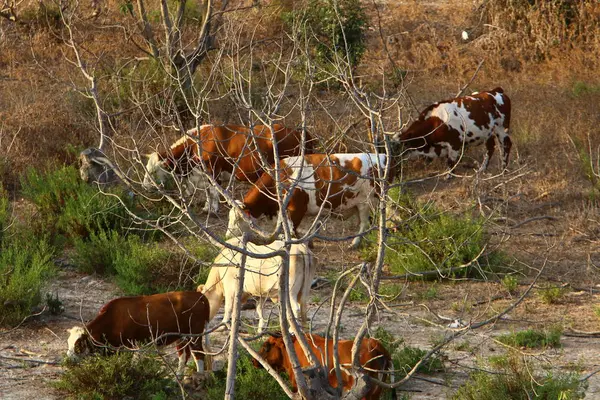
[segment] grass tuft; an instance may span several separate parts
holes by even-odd
[[[533,349],[536,348],[545,348],[549,347],[553,348],[557,348],[561,346],[560,340],[562,333],[562,328],[555,327],[548,330],[542,331],[533,329],[529,329],[509,334],[499,336],[497,340],[512,347]]]

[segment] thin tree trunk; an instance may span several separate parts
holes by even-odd
[[[242,254],[241,263],[239,267],[237,276],[238,280],[238,285],[233,305],[231,325],[230,340],[228,359],[227,379],[226,383],[225,400],[234,400],[235,396],[235,381],[238,353],[237,351],[240,320],[241,308],[241,300],[244,284],[246,254]],[[247,234],[243,234],[240,246],[245,249],[247,241]]]

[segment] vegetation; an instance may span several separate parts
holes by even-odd
[[[297,33],[300,38],[308,38],[309,47],[314,53],[309,55],[317,61],[317,74],[321,77],[329,78],[333,74],[340,73],[333,70],[340,60],[354,69],[358,65],[366,49],[365,32],[368,21],[367,16],[362,4],[359,0],[343,0],[339,1],[325,0],[307,0],[303,6],[293,11],[284,13],[283,18],[290,30],[294,26],[300,27]]]
[[[277,382],[270,376],[266,370],[255,368],[252,363],[252,359],[247,352],[241,350],[237,363],[237,370],[235,387],[236,398],[245,399],[271,399],[275,400],[279,399],[283,400],[288,398],[283,391]],[[226,368],[213,373],[204,383],[204,388],[206,391],[206,400],[219,400],[223,399],[226,387]]]
[[[438,210],[432,203],[419,204],[410,194],[403,194],[394,188],[389,195],[395,207],[393,221],[403,221],[394,227],[387,241],[385,261],[390,267],[390,271],[394,274],[413,274],[422,272],[439,270],[441,277],[454,276],[465,276],[477,274],[477,259],[486,243],[484,232],[484,221],[479,218],[473,218],[464,214],[460,216]],[[372,244],[363,250],[363,256],[373,261],[375,248]],[[463,269],[448,273],[446,269],[459,267],[470,264]],[[375,243],[375,234],[370,234],[371,243]],[[435,274],[429,278],[436,278]]]
[[[381,341],[384,346],[390,352],[394,365],[394,370],[402,372],[396,374],[396,379],[400,379],[410,371],[427,353],[427,351],[411,346],[404,345],[404,340],[395,338],[393,334],[381,327],[378,327],[374,335],[375,338]],[[443,360],[435,354],[419,366],[417,372],[427,374],[444,370]]]
[[[561,346],[560,339],[562,333],[562,329],[558,327],[556,327],[543,331],[532,329],[525,330],[509,334],[499,336],[497,340],[510,346],[520,348],[522,347],[531,349],[536,348],[544,348],[549,347],[556,348]]]
[[[42,290],[47,280],[54,272],[54,267],[52,261],[53,252],[45,240],[33,240],[27,233],[22,231],[10,220],[11,214],[9,207],[8,198],[0,185],[0,326],[10,326],[21,321],[32,313],[32,309],[42,302]]]
[[[105,231],[114,230],[121,233],[125,232],[131,223],[118,197],[126,204],[130,205],[131,201],[122,191],[116,190],[113,196],[103,195],[94,187],[82,181],[77,170],[74,166],[65,166],[42,173],[35,169],[30,168],[21,180],[23,196],[35,204],[38,212],[37,216],[33,221],[34,229],[40,234],[46,232],[53,232],[54,241],[60,235],[72,240],[76,238],[86,238],[92,234],[99,234]]]
[[[118,352],[113,355],[107,356],[94,355],[86,358],[79,363],[65,362],[64,366],[66,371],[55,384],[56,388],[65,393],[71,398],[82,399],[117,399],[128,398],[151,399],[164,399],[173,397],[176,392],[176,385],[169,371],[158,357],[153,354],[126,352]]]
[[[543,400],[575,400],[584,398],[587,385],[586,381],[580,381],[576,374],[548,373],[542,376],[532,374],[531,368],[522,357],[511,353],[509,356],[498,359],[493,363],[498,373],[493,374],[487,371],[480,371],[473,373],[468,381],[452,396],[456,400],[503,400],[507,399],[522,400],[530,399]]]

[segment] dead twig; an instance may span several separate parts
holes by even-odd
[[[58,365],[59,363],[60,362],[55,362],[42,360],[27,358],[12,357],[8,356],[0,355],[0,358],[9,360],[18,361],[28,362],[40,364],[54,365]]]
[[[531,222],[532,222],[546,219],[554,221],[559,219],[559,218],[551,216],[546,215],[542,216],[538,216],[530,218],[527,219],[510,227],[511,229],[515,229],[520,227]]]
[[[483,64],[484,64],[484,60],[481,60],[478,65],[474,73],[468,83],[461,88],[455,96],[455,97],[459,97],[463,95],[464,92],[470,85],[474,80],[479,72]]]

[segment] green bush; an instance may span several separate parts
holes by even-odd
[[[113,275],[116,271],[116,254],[129,250],[129,245],[126,238],[117,232],[118,231],[108,231],[92,232],[87,239],[77,238],[74,241],[74,252],[72,260],[77,269],[87,273],[97,273],[103,275]]]
[[[560,341],[562,333],[562,329],[556,327],[549,330],[541,331],[539,330],[529,329],[509,334],[499,336],[496,340],[513,347],[523,347],[532,349],[535,348],[544,348],[548,347],[557,348],[561,346]]]
[[[237,361],[237,366],[235,386],[235,397],[241,399],[267,399],[271,400],[284,399],[289,399],[276,381],[263,369],[255,368],[252,363],[252,359],[246,351],[241,351]],[[212,373],[212,377],[205,382],[206,396],[202,396],[206,400],[219,400],[223,399],[226,387],[226,369]]]
[[[130,219],[118,198],[99,193],[97,188],[82,181],[76,168],[72,166],[67,166],[45,173],[41,173],[31,167],[21,179],[23,196],[33,202],[37,206],[38,214],[33,222],[38,232],[54,232],[71,238],[78,237],[88,237],[91,233],[109,230],[125,231],[131,223]],[[125,204],[130,204],[131,200],[119,189],[115,189],[113,193],[121,198]]]
[[[52,251],[45,241],[15,240],[8,243],[4,242],[0,252],[0,325],[12,325],[20,321],[25,317],[31,314],[32,309],[42,301],[41,290],[47,279],[54,272],[54,266],[52,260]]]
[[[440,212],[431,203],[419,204],[410,196],[406,194],[399,194],[397,190],[392,190],[390,194],[390,200],[395,206],[393,221],[402,221],[395,226],[395,230],[388,236],[385,260],[393,274],[407,274],[444,269],[461,266],[470,262],[476,258],[486,244],[486,239],[484,233],[484,220],[466,215],[459,216],[448,212]],[[453,273],[454,276],[465,276],[474,274],[477,270],[473,267],[479,263],[476,262],[463,270]],[[363,256],[368,259],[373,259],[375,244],[363,249]],[[376,233],[371,233],[368,238],[371,243],[375,243]],[[488,257],[489,263],[495,263],[498,257]]]
[[[427,351],[414,347],[405,345],[402,338],[398,339],[383,327],[378,327],[375,332],[373,337],[380,341],[390,353],[394,364],[394,369],[401,372],[402,376],[397,371],[396,376],[396,380],[400,379],[405,375],[426,355]],[[442,360],[435,354],[418,368],[418,373],[430,373],[443,370],[444,366]]]
[[[401,371],[405,375],[412,370],[417,363],[427,354],[427,351],[411,346],[405,346],[393,352],[392,357],[394,364],[394,369]],[[417,370],[417,372],[427,374],[443,370],[444,366],[442,360],[436,355],[434,355],[425,362],[421,364]],[[401,379],[403,377],[397,375],[397,379]]]
[[[139,237],[130,235],[127,242],[128,246],[120,249],[115,253],[114,266],[116,273],[116,282],[126,295],[138,295],[155,293],[163,290],[155,284],[157,272],[165,263],[169,256],[167,251],[159,247],[142,243]]]
[[[140,354],[140,357],[135,357],[133,352],[119,352],[110,356],[101,356],[97,355],[88,357],[78,364],[66,362],[65,367],[66,371],[54,385],[59,390],[69,395],[69,398],[84,399],[121,399],[125,398],[146,399],[162,399],[176,397],[176,386],[174,381],[169,378],[169,371],[160,360],[152,355]]]
[[[8,228],[10,224],[10,216],[11,216],[9,200],[7,192],[3,188],[1,181],[0,183],[0,251],[2,248],[3,239]]]
[[[368,18],[364,9],[359,0],[308,0],[302,8],[282,14],[283,21],[290,27],[295,25],[300,27],[298,34],[302,39],[308,39],[309,47],[314,53],[309,55],[314,57],[319,68],[333,73],[338,58],[349,64],[353,68],[358,65],[366,48],[365,30],[367,26]]]
[[[542,400],[573,400],[585,398],[586,381],[581,382],[576,374],[553,374],[549,373],[544,376],[534,376],[531,366],[525,364],[523,358],[511,354],[501,362],[494,362],[498,370],[496,375],[484,370],[471,375],[469,380],[454,394],[453,399],[458,400],[504,400],[508,399],[519,400],[527,400],[531,399]]]
[[[166,262],[169,257],[169,252],[162,248],[144,243],[139,236],[131,234],[124,236],[115,231],[102,231],[97,234],[93,232],[87,240],[79,238],[75,240],[75,252],[73,256],[73,261],[77,268],[88,273],[96,273],[114,276],[116,282],[126,295],[135,295],[150,294],[158,292],[162,289],[156,282],[158,277],[156,273]]]

